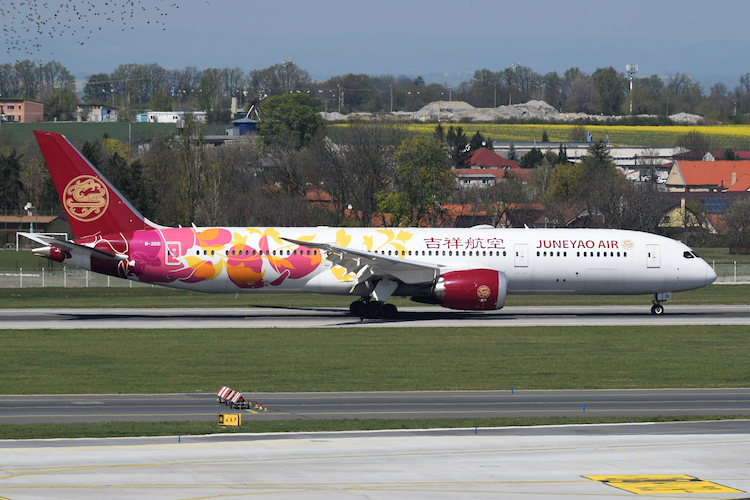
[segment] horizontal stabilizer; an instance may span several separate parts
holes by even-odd
[[[53,246],[62,251],[68,252],[72,254],[96,255],[98,258],[111,260],[119,262],[128,258],[126,255],[119,255],[94,248],[40,234],[30,233],[19,233],[19,235],[26,237],[40,244],[47,246]]]

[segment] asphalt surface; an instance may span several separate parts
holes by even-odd
[[[218,413],[242,413],[243,423],[259,420],[323,419],[367,419],[372,418],[395,419],[474,418],[550,417],[694,416],[750,415],[750,389],[657,389],[651,390],[461,391],[317,393],[243,393],[245,398],[266,408],[234,409],[220,403],[215,395],[207,394],[107,395],[42,395],[26,396],[10,395],[0,396],[0,424],[96,422],[123,421],[216,421]]]
[[[15,500],[77,499],[147,499],[176,500],[220,498],[253,498],[271,495],[275,499],[379,499],[571,498],[584,496],[617,499],[629,497],[684,499],[747,498],[750,487],[750,434],[734,422],[687,423],[589,426],[513,429],[468,429],[295,434],[58,440],[0,441],[0,497]]]
[[[339,308],[236,308],[142,309],[0,309],[0,326],[9,329],[51,328],[56,329],[146,328],[175,329],[198,328],[275,328],[430,327],[563,326],[710,325],[750,325],[750,305],[670,306],[667,302],[664,315],[655,316],[650,313],[650,306],[549,306],[539,307],[513,306],[497,311],[475,312],[453,311],[438,307],[403,307],[395,320],[362,320],[351,316],[347,310]]]

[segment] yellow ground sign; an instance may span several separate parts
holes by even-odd
[[[218,424],[226,426],[241,426],[241,414],[218,414]]]
[[[724,486],[688,475],[622,475],[618,476],[583,476],[583,477],[606,484],[613,487],[637,494],[666,494],[689,493],[741,493],[742,491]]]

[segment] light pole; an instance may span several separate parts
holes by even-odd
[[[638,65],[626,64],[626,70],[628,73],[629,79],[630,99],[630,103],[629,112],[632,117],[633,111],[633,82],[634,76],[638,71]]]

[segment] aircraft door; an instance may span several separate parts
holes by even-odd
[[[659,245],[651,244],[653,245],[646,245],[647,253],[647,268],[660,268],[660,251]]]
[[[514,267],[528,267],[528,248],[527,244],[514,244]]]
[[[171,266],[176,266],[181,264],[180,260],[181,252],[181,242],[166,242],[166,265]]]

